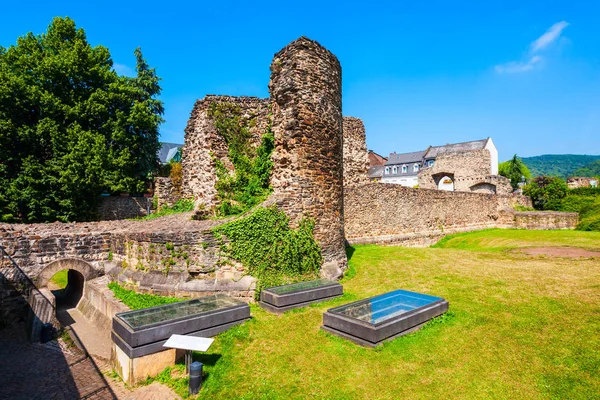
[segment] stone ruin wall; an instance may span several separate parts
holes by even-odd
[[[218,133],[213,120],[209,115],[209,109],[212,103],[234,105],[240,108],[242,120],[249,129],[252,135],[251,143],[256,147],[260,146],[261,138],[267,131],[269,123],[269,100],[255,97],[242,97],[207,95],[206,97],[196,102],[193,109],[185,131],[184,145],[182,151],[182,166],[183,172],[182,197],[194,199],[196,207],[203,205],[206,209],[210,209],[218,205],[217,194],[215,187],[217,181],[214,158],[219,159],[231,171],[233,167],[228,157],[228,148],[224,138]]]
[[[575,212],[559,212],[547,211],[543,212],[538,211],[534,212],[515,212],[515,228],[534,230],[561,229],[574,229],[577,225],[579,221],[579,215]]]
[[[172,178],[166,177],[156,177],[154,183],[154,197],[156,201],[156,208],[159,212],[163,207],[170,207],[174,205],[181,197],[181,193],[174,187]]]
[[[219,246],[211,231],[212,227],[226,221],[191,221],[189,213],[166,217],[169,220],[93,222],[87,223],[14,225],[0,224],[0,244],[34,282],[39,283],[53,262],[61,260],[64,269],[69,267],[68,260],[80,260],[85,262],[101,276],[112,270],[112,278],[121,282],[135,285],[139,290],[167,295],[189,296],[194,297],[221,292],[248,300],[252,298],[256,279],[246,275],[243,266],[230,260],[222,260]]]
[[[345,189],[345,230],[347,241],[352,244],[376,243],[409,246],[427,246],[436,242],[447,234],[489,228],[568,229],[574,229],[577,224],[577,213],[571,213],[528,213],[514,212],[514,205],[530,205],[530,200],[524,196],[442,191],[438,190],[409,188],[398,185],[373,183]]]
[[[341,87],[341,67],[337,58],[325,48],[312,40],[302,37],[287,46],[276,54],[271,65],[271,77],[269,85],[273,118],[272,129],[275,139],[275,149],[272,159],[274,164],[271,182],[274,191],[272,197],[290,218],[293,225],[297,225],[305,215],[315,219],[314,235],[321,247],[324,263],[321,274],[330,277],[340,277],[347,266],[344,241],[343,172],[343,130]]]
[[[571,177],[567,179],[567,184],[570,189],[574,189],[584,187],[590,187],[592,184],[592,182],[595,182],[596,186],[598,185],[598,178],[582,177]]]
[[[129,197],[111,196],[109,197],[102,197],[98,211],[100,220],[103,221],[128,219],[142,217],[148,215],[148,210],[152,211],[152,198],[144,197]]]
[[[362,120],[354,117],[343,117],[343,172],[344,186],[354,186],[364,184],[369,182],[368,178],[369,158],[366,143],[366,137],[365,128]]]
[[[491,156],[489,150],[485,149],[480,150],[441,154],[437,157],[433,166],[422,169],[418,175],[419,188],[428,189],[437,189],[437,183],[433,176],[435,175],[447,173],[454,176],[454,187],[455,191],[505,194],[509,194],[513,191],[509,179],[496,175],[491,175]]]
[[[212,102],[237,104],[243,112],[243,123],[249,127],[257,146],[270,125],[275,138],[275,147],[272,158],[274,164],[271,182],[274,191],[269,201],[276,201],[289,217],[293,227],[306,215],[316,219],[315,238],[320,243],[326,264],[338,269],[337,274],[346,267],[343,227],[343,173],[350,177],[351,185],[367,182],[368,158],[363,124],[358,118],[341,118],[341,67],[336,57],[318,43],[303,37],[291,43],[275,55],[271,68],[270,99],[260,99],[252,97],[208,96],[196,103],[187,126],[182,156],[183,176],[183,197],[194,198],[196,205],[211,209],[217,205],[215,185],[217,180],[214,161],[211,154],[232,169],[225,140],[217,131],[213,120],[207,113]],[[352,156],[343,158],[343,142]],[[344,141],[344,127],[347,137]]]

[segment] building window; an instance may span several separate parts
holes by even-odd
[[[428,162],[428,166],[430,167],[434,165],[434,160],[429,160]]]
[[[413,169],[414,172],[418,172],[419,170],[419,166],[418,164],[414,164]]]
[[[397,174],[397,168],[395,165],[392,170],[393,175],[394,174]]]
[[[403,174],[407,173],[407,167],[408,166],[404,165],[402,167],[402,172]]]
[[[389,167],[385,167],[385,174],[388,175],[389,173]]]

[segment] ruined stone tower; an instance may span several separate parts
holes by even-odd
[[[343,210],[343,129],[341,89],[341,67],[337,58],[320,44],[305,37],[301,37],[287,46],[274,56],[271,66],[271,77],[269,85],[272,111],[272,129],[275,138],[274,165],[271,181],[274,192],[273,197],[295,225],[305,216],[313,217],[316,223],[314,235],[321,247],[324,260],[322,275],[329,277],[340,277],[347,264],[344,243]]]
[[[368,152],[366,144],[366,137],[365,128],[362,120],[354,117],[343,117],[343,172],[344,186],[354,186],[368,183],[368,171],[369,165]]]

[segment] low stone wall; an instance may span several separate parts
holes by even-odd
[[[195,298],[220,293],[235,297],[245,301],[252,301],[256,284],[256,279],[248,275],[243,276],[236,280],[228,278],[198,279],[194,279],[190,280],[188,274],[180,272],[172,272],[166,275],[158,271],[142,271],[129,268],[122,268],[118,267],[107,272],[110,279],[126,286],[135,286],[136,291],[167,296]]]
[[[490,228],[506,228],[521,227],[531,229],[573,229],[577,223],[577,214],[569,213],[516,213],[513,209],[514,205],[530,206],[530,200],[524,196],[461,192],[450,192],[427,189],[416,189],[390,184],[379,184],[375,183],[345,189],[344,204],[344,220],[346,239],[350,244],[365,244],[369,243],[410,246],[429,246],[448,234]]]
[[[568,212],[515,212],[515,228],[538,230],[567,229],[575,229],[578,223],[578,213]]]
[[[112,319],[117,313],[129,311],[129,308],[115,297],[113,293],[107,286],[110,281],[109,276],[103,276],[85,282],[84,289],[84,294],[81,300],[77,306],[78,310],[97,326],[102,329],[109,331],[112,329]]]
[[[105,222],[16,225],[0,224],[0,244],[15,261],[38,286],[43,286],[49,276],[61,269],[74,269],[82,273],[87,280],[103,274],[113,265],[125,267],[150,276],[175,276],[185,282],[192,292],[212,293],[220,291],[239,291],[241,296],[247,296],[247,291],[255,289],[252,284],[242,279],[246,272],[242,265],[230,260],[223,260],[211,229],[227,220],[191,221],[192,212],[166,216],[153,220],[129,220]]]
[[[124,197],[112,196],[110,197],[103,197],[98,211],[99,213],[100,220],[118,220],[142,217],[148,215],[148,210],[152,208],[152,199],[145,197]]]
[[[37,290],[32,293],[28,301],[29,305],[29,314],[27,320],[27,330],[30,342],[40,342],[42,338],[42,330],[44,325],[48,323],[53,325],[55,328],[59,328],[60,324],[56,317],[56,298],[48,288],[43,288],[38,291]]]
[[[388,244],[396,242],[407,242],[416,245],[427,245],[448,233],[502,226],[510,226],[512,218],[509,210],[501,209],[496,195],[464,192],[448,192],[436,190],[416,189],[390,184],[369,184],[347,189],[344,197],[345,212],[345,229],[347,241],[352,244],[365,243],[377,243]]]
[[[181,273],[186,272],[200,279],[229,278],[240,278],[243,273],[243,269],[239,271],[228,265],[220,265],[219,246],[210,230],[191,232],[132,232],[115,234],[112,238],[111,249],[115,261],[122,262],[123,266],[143,271],[158,271],[163,274],[167,274],[175,272]],[[229,275],[225,272],[234,272]]]

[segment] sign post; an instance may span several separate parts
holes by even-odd
[[[214,342],[214,338],[207,338],[174,334],[164,343],[163,347],[179,349],[185,350],[185,362],[186,374],[190,373],[190,366],[192,362],[192,351],[199,351],[203,352],[207,351],[210,346]]]

